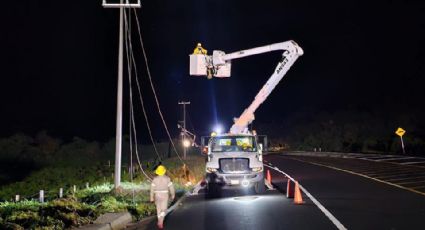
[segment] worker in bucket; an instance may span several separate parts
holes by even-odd
[[[157,215],[158,219],[157,225],[159,229],[163,229],[163,224],[165,216],[167,211],[169,198],[171,197],[171,200],[174,200],[175,196],[175,192],[173,184],[168,176],[165,175],[166,169],[163,165],[159,165],[154,172],[158,175],[152,180],[150,194],[150,201],[155,203],[157,211]]]
[[[207,55],[207,50],[203,48],[201,43],[197,43],[197,45],[194,50],[193,54],[200,54]]]

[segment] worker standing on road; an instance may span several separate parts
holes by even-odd
[[[174,200],[175,196],[175,192],[173,184],[168,176],[165,175],[166,169],[163,165],[159,165],[155,171],[158,176],[157,176],[152,180],[150,194],[150,201],[155,203],[157,211],[158,222],[157,223],[159,229],[163,229],[163,223],[166,213],[168,206],[168,202],[171,195],[171,200]]]

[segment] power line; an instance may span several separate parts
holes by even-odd
[[[154,140],[153,137],[149,122],[144,104],[143,95],[142,97],[141,89],[139,81],[137,67],[134,55],[131,37],[131,32],[130,34],[129,39],[129,43],[130,53],[131,55],[129,60],[131,60],[131,62],[134,67],[135,76],[136,82],[137,87],[143,113],[147,127],[150,139],[154,148],[154,150],[159,160],[162,161],[162,159],[158,151]],[[129,14],[130,15],[129,17],[131,20],[131,10]],[[132,88],[129,89],[132,90]],[[131,27],[130,30],[131,31]]]
[[[186,114],[187,118],[189,122],[189,124],[193,132],[196,133],[196,131],[192,121],[191,118],[189,111],[187,111]]]
[[[137,138],[137,134],[135,126],[134,113],[133,106],[132,87],[132,83],[131,79],[132,73],[131,63],[127,62],[129,80],[129,84],[130,110],[130,117],[131,121],[130,130],[130,150],[132,154],[132,147],[133,143],[131,134],[134,133],[134,142],[137,160],[142,173],[144,174],[147,179],[151,181],[152,179],[147,175],[143,169],[140,159],[138,151]],[[124,11],[125,31],[126,29],[125,38],[127,60],[129,60],[129,44],[132,41],[128,39],[129,35],[131,36],[131,34],[129,34],[130,29],[127,20],[127,15],[126,11]],[[131,127],[133,128],[131,131]]]
[[[144,47],[140,28],[140,24],[138,18],[136,10],[134,9],[138,31],[140,42],[144,57],[146,68],[148,75],[152,91],[153,91],[154,96],[158,111],[160,115],[162,122],[167,133],[169,139],[173,147],[173,149],[181,162],[185,165],[185,163],[178,152],[176,147],[172,139],[167,126],[161,110],[154,86],[153,83],[150,71],[148,64],[148,61]]]
[[[133,161],[132,136],[132,115],[133,117],[132,110],[132,102],[130,105],[129,117],[130,115],[129,124],[129,136],[130,156],[130,182],[133,183]],[[135,196],[135,193],[134,186],[132,186],[132,201],[134,205]],[[128,66],[129,70],[129,77],[131,80],[131,66]],[[131,90],[131,86],[130,88],[129,93],[130,102],[132,99]],[[127,45],[127,38],[128,36],[127,31],[125,36],[126,44],[126,48],[128,48]],[[130,27],[129,31],[131,31],[131,18],[130,16],[129,23]],[[128,50],[126,53],[128,60]]]

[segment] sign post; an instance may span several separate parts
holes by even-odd
[[[405,130],[400,127],[395,131],[396,136],[397,135],[400,136],[402,148],[403,154],[405,154],[405,149],[403,140],[403,136],[406,132]]]

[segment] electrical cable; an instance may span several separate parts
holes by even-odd
[[[130,105],[129,117],[130,115],[129,124],[129,136],[130,156],[130,181],[132,185],[133,185],[133,152],[132,145],[133,145],[132,134],[132,115],[133,117],[132,110],[132,102]],[[135,195],[134,186],[133,186],[132,187],[132,203],[134,204],[135,199]],[[129,25],[130,29],[129,30],[131,34],[131,16],[129,19]],[[128,36],[127,31],[125,35],[126,45],[126,49],[127,47],[127,40]],[[131,66],[127,65],[129,66],[129,77],[131,80]],[[131,85],[130,84],[129,90],[130,92],[129,95],[131,101],[131,90],[132,92]],[[128,59],[128,52],[126,52],[126,55]]]
[[[130,88],[129,92],[130,100],[130,116],[132,124],[134,136],[134,142],[137,160],[142,173],[144,174],[146,178],[150,181],[152,180],[146,173],[143,169],[140,159],[138,151],[137,140],[137,135],[135,127],[134,112],[133,108],[132,89],[131,73],[132,73],[131,63],[127,62],[129,81],[129,88]],[[125,40],[126,50],[127,60],[129,60],[128,46],[129,40],[128,41],[129,30],[129,26],[127,20],[127,14],[125,9],[124,11],[125,32]],[[133,143],[130,143],[130,148],[132,148]]]
[[[180,161],[185,165],[186,165],[184,161],[180,156],[174,143],[172,139],[169,131],[162,113],[156,93],[153,83],[149,67],[148,65],[148,61],[144,46],[143,41],[141,34],[140,25],[136,9],[134,9],[135,16],[138,30],[139,38],[144,57],[147,72],[151,87],[151,88],[153,92],[157,108],[163,124],[169,139],[173,147],[173,149]]]
[[[196,131],[191,119],[190,114],[187,110],[186,115],[187,113],[186,117],[187,116],[189,121],[189,125],[191,126],[193,132],[196,133]]]
[[[130,181],[132,185],[133,183],[133,157],[132,140],[132,133],[131,129],[132,125],[131,120],[132,113],[131,112],[131,106],[130,109],[130,113],[129,111],[130,116],[129,123],[129,136],[130,154]],[[134,190],[134,186],[132,186],[132,203],[134,204],[135,193]],[[130,90],[131,92],[131,89]]]
[[[129,41],[130,55],[131,53],[130,58],[131,62],[134,67],[134,70],[136,82],[137,87],[143,113],[146,123],[150,138],[154,148],[154,150],[159,160],[162,161],[162,159],[159,153],[155,143],[149,123],[146,111],[144,104],[143,95],[142,97],[141,89],[138,77],[138,74],[137,67],[134,55],[132,43],[131,36],[129,36]],[[130,12],[130,20],[131,18],[131,10]],[[130,30],[131,32],[131,27]]]

